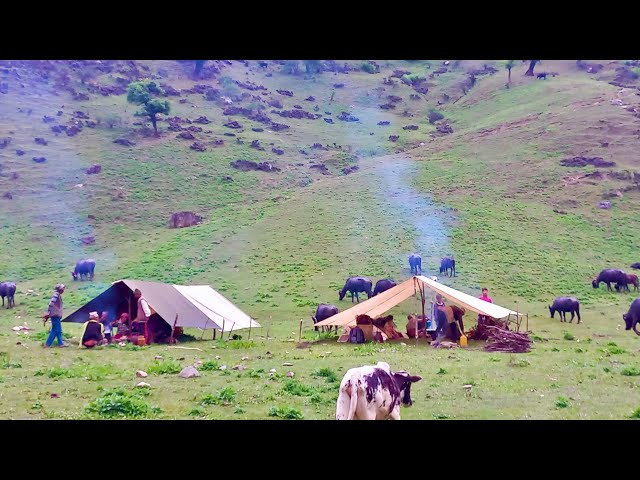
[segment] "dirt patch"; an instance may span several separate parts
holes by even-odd
[[[600,157],[585,157],[580,156],[562,160],[560,163],[562,166],[571,167],[584,167],[588,165],[592,165],[596,167],[611,167],[616,166],[616,163],[612,161],[607,161]]]
[[[119,144],[125,146],[134,146],[136,143],[130,140],[122,138],[121,138],[114,140],[113,144],[114,143]]]
[[[168,224],[169,228],[182,228],[196,225],[202,223],[203,217],[192,212],[185,211],[181,212],[177,212],[172,214]]]
[[[190,149],[197,151],[202,152],[206,151],[206,146],[202,143],[198,142],[194,142],[190,147]]]

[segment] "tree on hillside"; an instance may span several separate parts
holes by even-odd
[[[206,60],[196,60],[195,63],[194,75],[195,77],[199,77],[202,70],[205,64]]]
[[[320,73],[322,70],[322,64],[320,60],[304,60],[303,62],[305,66],[307,74],[308,73]]]
[[[537,63],[541,63],[541,61],[539,60],[530,60],[529,68],[528,69],[525,73],[525,76],[534,76],[534,68]]]
[[[287,60],[283,66],[283,71],[288,74],[295,75],[299,74],[299,60]]]
[[[507,88],[510,84],[511,80],[511,72],[512,68],[516,65],[516,61],[514,60],[509,60],[505,63],[505,67],[508,71],[508,79]]]
[[[170,106],[168,101],[153,97],[161,96],[165,93],[154,81],[140,81],[129,84],[128,89],[127,102],[143,107],[134,114],[138,116],[148,117],[154,128],[156,136],[158,135],[156,114],[168,114],[170,110]]]

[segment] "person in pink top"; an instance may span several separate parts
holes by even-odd
[[[482,288],[482,294],[483,295],[478,298],[482,300],[491,303],[493,303],[491,297],[489,297],[488,290],[487,288]],[[487,316],[482,315],[478,315],[478,325],[488,318]]]
[[[479,297],[479,299],[492,303],[492,299],[489,297],[488,290],[487,288],[482,288],[482,296]]]

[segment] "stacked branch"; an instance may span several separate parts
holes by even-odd
[[[533,342],[529,338],[527,333],[519,333],[510,331],[494,326],[488,326],[489,336],[487,343],[484,348],[485,351],[494,352],[525,353],[530,351]]]
[[[491,332],[488,327],[497,327],[508,330],[508,324],[498,319],[488,317],[484,319],[475,327],[473,327],[470,331],[466,333],[468,339],[473,340],[487,340],[490,336]]]

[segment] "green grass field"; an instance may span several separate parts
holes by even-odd
[[[622,419],[639,417],[640,337],[624,330],[622,315],[636,295],[591,288],[591,278],[607,266],[626,269],[637,260],[638,190],[630,179],[638,169],[638,119],[630,109],[640,104],[632,90],[609,85],[617,65],[607,63],[600,74],[587,74],[570,61],[544,62],[535,69],[560,73],[543,81],[523,76],[526,65],[514,67],[510,88],[505,88],[506,72],[499,62],[452,62],[446,73],[429,78],[429,92],[416,101],[409,86],[382,84],[398,68],[428,77],[442,62],[378,61],[381,73],[286,75],[272,61],[265,72],[255,62],[226,64],[216,79],[191,81],[186,66],[175,62],[140,62],[163,82],[182,89],[204,83],[218,88],[217,79],[227,77],[265,85],[268,95],[249,90],[249,94],[282,101],[285,111],[299,107],[335,121],[283,118],[264,109],[274,121],[291,127],[278,133],[242,116],[222,115],[224,107],[197,94],[169,97],[173,116],[211,119],[195,137],[207,144],[207,152],[196,152],[159,121],[160,138],[144,137],[126,97],[89,94],[89,101],[74,102],[67,92],[52,93],[54,80],[40,81],[35,67],[6,66],[0,75],[10,85],[0,104],[0,126],[12,140],[0,153],[0,194],[11,192],[13,199],[2,198],[0,279],[17,281],[16,309],[0,311],[0,418],[333,419],[339,382],[348,368],[381,361],[424,377],[412,390],[414,407],[401,409],[402,419]],[[352,301],[338,301],[338,290],[350,274],[400,281],[410,277],[407,256],[421,252],[425,273],[434,274],[443,255],[456,255],[458,277],[439,280],[475,296],[486,285],[497,304],[527,312],[535,348],[528,354],[486,353],[478,341],[465,349],[439,350],[413,340],[353,346],[313,332],[311,317],[318,302],[334,303],[343,311]],[[67,315],[120,278],[212,285],[263,325],[237,341],[204,340],[179,344],[196,350],[173,349],[165,345],[109,347],[89,351],[77,349],[80,325],[62,324],[74,348],[42,350],[46,329],[39,320],[56,282],[66,282],[65,309]],[[55,116],[61,106],[65,123],[77,109],[96,119],[118,114],[122,122],[110,129],[104,122],[73,137],[54,136],[42,116]],[[547,306],[558,295],[576,295],[581,301],[582,324],[550,320]],[[98,263],[95,282],[72,282],[70,274],[76,259],[94,257]],[[171,212],[189,209],[206,217],[202,225],[174,230],[166,228]],[[564,167],[559,161],[575,156],[598,157],[617,162],[614,168]],[[239,172],[228,164],[237,159],[274,162],[281,172]],[[419,311],[419,301],[410,299],[390,311],[403,332],[407,314]],[[442,112],[454,133],[440,136],[426,118],[432,107]],[[498,73],[479,76],[465,95],[460,87],[471,69],[495,64]],[[200,359],[200,378],[182,379],[176,372]],[[605,211],[596,205],[611,190],[622,192]],[[94,72],[93,82],[113,85],[117,75]],[[244,125],[231,138],[223,124],[233,119]],[[63,65],[78,92],[86,90],[70,68]],[[401,97],[393,110],[381,110],[389,95]],[[346,110],[361,121],[345,123],[335,118]],[[83,170],[94,163],[103,166],[100,175],[86,175]],[[123,136],[137,143],[127,148],[112,142]],[[33,329],[27,334],[11,330],[26,321]],[[360,170],[345,176],[340,170],[356,163]],[[297,344],[300,319],[304,323],[303,346]],[[84,246],[80,238],[95,235],[95,244]],[[330,176],[308,166],[322,162]],[[276,89],[293,90],[293,98],[276,94]],[[21,72],[24,88],[14,79],[13,70]],[[248,147],[257,138],[265,152]],[[135,378],[140,368],[150,374],[146,379]],[[46,146],[35,144],[34,136],[49,140]],[[325,151],[311,148],[314,142],[329,146]],[[46,156],[46,163],[33,163],[33,156]],[[244,107],[257,100],[247,97],[238,103]],[[271,153],[272,146],[284,149],[284,156]],[[473,314],[466,315],[466,327],[474,324]],[[150,389],[134,387],[144,379]],[[601,178],[584,174],[601,171]],[[198,340],[203,332],[189,331]]]

